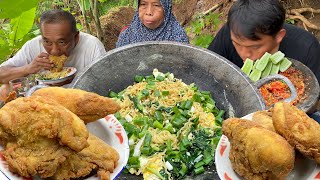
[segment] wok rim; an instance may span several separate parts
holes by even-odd
[[[130,44],[117,48],[113,49],[109,51],[103,56],[102,56],[97,60],[88,66],[82,71],[77,73],[77,74],[73,81],[70,85],[69,87],[74,88],[78,83],[81,79],[86,74],[88,70],[101,60],[113,54],[120,53],[129,49],[131,49],[148,46],[153,45],[167,45],[171,46],[173,45],[185,48],[193,49],[203,53],[208,54],[218,59],[221,59],[221,62],[228,64],[231,68],[242,76],[241,76],[246,82],[254,92],[256,96],[258,101],[259,107],[262,110],[266,110],[266,106],[264,102],[264,100],[258,89],[245,73],[241,71],[241,69],[236,65],[224,57],[210,50],[200,47],[189,44],[171,41],[144,41],[146,42],[141,42]],[[244,88],[248,88],[248,85],[247,87]]]

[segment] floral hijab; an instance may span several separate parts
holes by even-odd
[[[184,30],[176,19],[172,12],[172,4],[171,0],[159,0],[164,10],[165,16],[164,22],[157,28],[152,30],[144,26],[144,24],[140,21],[139,16],[139,10],[137,10],[131,23],[129,27],[120,34],[117,42],[115,47],[120,47],[125,45],[134,43],[138,42],[151,41],[174,41],[178,42],[189,43],[189,40]],[[138,7],[140,3],[140,0],[138,0]]]

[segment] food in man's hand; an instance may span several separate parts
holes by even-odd
[[[75,114],[86,123],[94,121],[116,112],[121,108],[113,99],[106,97],[101,96],[95,93],[89,92],[83,90],[77,89],[68,89],[60,87],[49,87],[47,88],[43,88],[36,91],[31,96],[42,96],[53,100],[65,107]]]
[[[63,70],[64,64],[67,59],[67,56],[63,55],[59,56],[49,55],[49,60],[55,65],[53,66],[55,67],[51,68],[51,72],[59,72]]]
[[[43,178],[52,176],[60,165],[72,151],[79,152],[89,145],[87,141],[89,134],[83,121],[70,111],[57,103],[46,98],[38,96],[34,96],[30,97],[24,97],[16,99],[6,104],[0,110],[0,143],[5,148],[3,152],[5,158],[8,163],[10,171],[20,174],[21,176],[28,177],[38,175]]]
[[[194,174],[200,174],[204,172],[206,167],[212,164],[215,150],[218,140],[221,136],[221,129],[220,125],[224,111],[217,108],[210,92],[206,91],[201,91],[193,84],[187,85],[180,79],[176,79],[172,73],[162,73],[154,68],[153,74],[148,76],[143,76],[137,75],[134,79],[136,83],[128,87],[119,93],[111,92],[110,96],[116,98],[121,106],[120,111],[114,115],[122,123],[128,135],[130,146],[130,154],[129,161],[126,168],[130,173],[138,175],[142,173],[144,179],[164,179],[166,176],[169,179],[180,179],[187,175]]]
[[[222,127],[223,134],[227,136],[230,142],[231,146],[229,157],[233,168],[238,174],[246,179],[250,180],[254,179],[257,180],[270,179],[274,180],[279,179],[284,179],[292,170],[294,166],[295,156],[294,150],[286,140],[275,132],[270,131],[251,121],[234,118],[231,118],[224,121]]]
[[[274,126],[277,132],[281,135],[294,147],[298,150],[304,155],[312,159],[315,159],[320,164],[320,125],[306,114],[304,111],[300,110],[296,107],[287,103],[279,102],[274,105],[272,115]]]
[[[100,180],[106,180],[110,179],[110,175],[116,167],[119,159],[119,155],[117,151],[100,139],[92,134],[89,134],[88,142],[90,146],[77,153],[73,152],[71,155],[67,156],[66,161],[64,161],[54,175],[52,179],[64,179],[77,178],[84,177],[90,174],[92,170],[97,170],[97,173]]]
[[[252,121],[257,123],[263,127],[271,131],[275,132],[275,130],[273,124],[272,117],[272,113],[268,111],[258,111],[254,113],[253,112]]]

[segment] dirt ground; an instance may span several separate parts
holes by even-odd
[[[313,34],[320,40],[320,0],[283,0],[284,7],[286,8],[287,12],[287,14],[294,15],[295,15],[294,12],[289,12],[292,11],[294,10],[292,9],[310,8],[317,9],[318,12],[314,13],[308,11],[301,13],[302,17],[306,17],[305,18],[307,21],[304,21],[304,22],[299,19],[295,19],[295,25],[307,30]],[[311,24],[315,26],[315,28],[312,28],[308,27],[309,22],[308,24],[308,20]]]
[[[225,21],[226,23],[227,13],[232,4],[233,4],[234,0],[178,0],[176,4],[173,5],[173,12],[179,21],[186,29],[194,19],[196,15],[200,13],[204,13],[216,6],[212,11],[220,14],[221,27]],[[291,20],[294,24],[302,28],[307,30],[316,36],[320,41],[320,0],[282,0],[282,2],[287,11],[288,19],[294,19],[294,22]],[[122,7],[114,9],[107,14],[101,17],[100,19],[102,26],[104,32],[105,42],[103,42],[108,50],[115,48],[115,44],[117,40],[119,34],[122,28],[130,24],[131,21],[134,14],[135,9],[128,7]],[[299,9],[301,8],[309,8],[318,9],[319,12],[313,12],[307,11],[302,13],[297,16],[294,9]],[[210,33],[214,34],[217,32],[212,32]],[[301,21],[302,18],[305,21]]]
[[[104,33],[104,37],[105,37],[103,42],[107,50],[110,50],[115,48],[115,43],[116,43],[121,30],[126,26],[130,24],[131,21],[135,11],[136,10],[131,7],[119,7],[121,8],[116,8],[111,10],[108,14],[100,17],[100,21],[102,26],[102,29]]]

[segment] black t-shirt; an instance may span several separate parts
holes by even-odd
[[[304,30],[293,25],[285,24],[283,29],[286,29],[286,35],[283,39],[280,45],[279,50],[285,54],[285,56],[299,61],[301,62],[310,68],[316,76],[320,83],[320,45],[318,39],[310,33]],[[224,25],[217,34],[212,42],[208,48],[210,50],[217,53],[222,56],[229,60],[241,68],[243,65],[243,61],[238,54],[231,40],[230,34],[230,30],[228,26]]]

